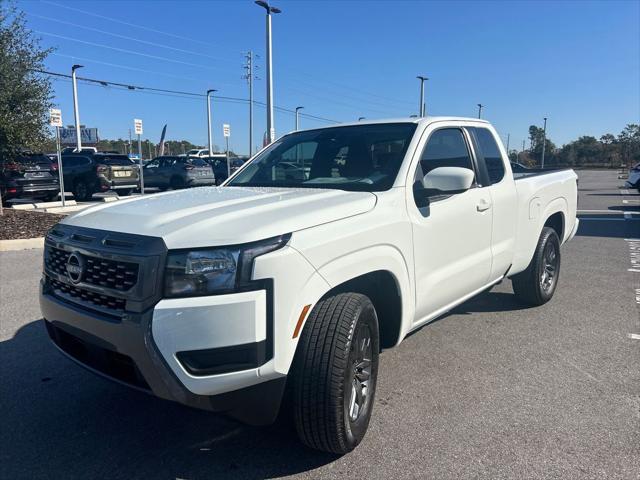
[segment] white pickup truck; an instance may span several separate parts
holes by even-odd
[[[506,278],[511,278],[516,297],[530,305],[542,305],[553,296],[559,278],[561,246],[576,234],[577,177],[573,171],[529,171],[516,179],[495,129],[486,121],[464,118],[426,117],[350,124],[291,133],[265,148],[220,187],[205,187],[157,194],[89,208],[61,221],[46,236],[40,303],[47,330],[55,345],[67,356],[95,372],[166,399],[227,414],[250,424],[268,424],[280,415],[292,417],[301,440],[313,448],[339,453],[351,451],[364,437],[373,408],[380,350],[398,345],[411,332]]]

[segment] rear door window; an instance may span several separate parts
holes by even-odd
[[[474,130],[479,149],[479,153],[484,159],[490,183],[493,184],[500,182],[504,177],[505,172],[504,161],[497,143],[491,131],[485,128],[481,128],[475,127]]]

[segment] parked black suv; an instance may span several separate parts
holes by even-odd
[[[145,187],[158,187],[162,190],[169,188],[175,189],[194,186],[198,186],[215,185],[215,178],[212,168],[208,163],[201,159],[193,157],[175,156],[162,156],[156,158],[144,165],[144,177]]]
[[[63,176],[66,191],[71,190],[76,200],[82,201],[89,200],[94,193],[103,192],[114,189],[119,195],[128,195],[134,190],[139,188],[139,169],[126,155],[106,153],[83,152],[79,153],[71,153],[62,155]]]
[[[48,157],[42,154],[24,153],[11,160],[0,158],[0,194],[3,200],[20,197],[41,198],[47,201],[53,200],[59,194],[58,172]]]

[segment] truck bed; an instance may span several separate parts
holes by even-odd
[[[515,181],[525,178],[553,173],[567,170],[571,170],[571,168],[566,168],[562,168],[552,169],[544,168],[546,169],[540,168],[532,168],[525,172],[513,172],[513,176]]]

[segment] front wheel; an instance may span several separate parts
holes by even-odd
[[[552,298],[558,283],[561,262],[559,237],[554,229],[544,226],[538,241],[533,258],[526,270],[512,277],[512,283],[515,295],[523,303],[534,306],[538,306],[547,302]]]
[[[378,370],[379,338],[378,320],[375,309],[368,297],[357,293],[342,293],[320,301],[311,313],[301,336],[293,368],[293,405],[296,430],[303,443],[312,448],[339,454],[344,454],[354,449],[363,439],[368,427],[373,407]]]

